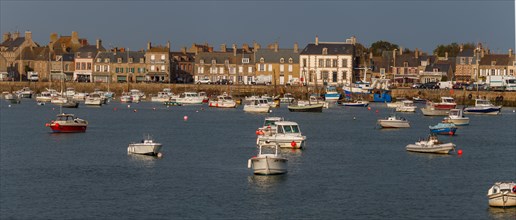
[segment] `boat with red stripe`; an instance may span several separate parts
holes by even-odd
[[[50,127],[51,128],[53,132],[60,133],[70,133],[85,132],[87,128],[88,123],[86,120],[75,117],[73,114],[60,113],[62,114],[58,114],[56,120],[52,121],[51,122],[46,124],[46,127]]]

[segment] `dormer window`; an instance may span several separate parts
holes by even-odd
[[[264,58],[262,56],[260,59],[261,64],[262,63],[264,63]]]
[[[216,60],[214,59],[213,58],[211,62],[214,66],[216,64]]]
[[[199,62],[200,64],[204,64],[204,60],[202,58]]]
[[[325,55],[329,54],[328,53],[328,49],[327,48],[323,48],[322,50],[322,54]]]
[[[403,65],[404,67],[408,67],[408,62],[404,62]]]
[[[437,68],[433,68],[433,72],[439,72],[439,69]]]
[[[496,61],[491,61],[491,65],[494,66],[496,65]]]
[[[280,58],[280,63],[284,63],[284,58]]]
[[[249,63],[249,58],[242,58],[242,63],[246,64]]]
[[[97,62],[99,63],[103,60],[101,58],[97,58]]]
[[[109,58],[107,58],[103,61],[106,63],[110,62],[109,61]]]
[[[225,61],[225,65],[229,65],[229,60],[226,59]]]
[[[118,63],[122,63],[122,58],[118,58],[117,61]]]
[[[291,58],[289,58],[289,63],[293,63],[293,59]]]
[[[133,63],[133,58],[129,58],[128,61],[129,63]]]

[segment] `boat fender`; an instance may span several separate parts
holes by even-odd
[[[60,126],[59,123],[55,123],[55,127],[59,127]]]
[[[468,99],[471,100],[472,99],[472,95],[471,92],[468,96]]]
[[[251,168],[251,165],[252,163],[250,158],[248,161],[248,168]]]
[[[512,192],[515,193],[516,193],[516,184],[514,187],[513,185]]]
[[[295,148],[297,145],[298,144],[294,141],[292,141],[291,144],[292,148]]]

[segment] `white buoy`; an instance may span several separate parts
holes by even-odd
[[[12,105],[8,105],[9,109],[11,106]]]
[[[127,108],[130,108],[132,106],[128,105],[127,104]]]
[[[353,120],[356,120],[356,117],[353,117]]]
[[[164,155],[160,152],[159,153],[158,152],[156,156],[159,158],[160,158]]]
[[[196,110],[196,114],[197,113],[200,111]]]

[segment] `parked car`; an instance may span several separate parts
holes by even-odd
[[[412,86],[412,88],[421,88],[422,84],[420,83],[414,83]]]
[[[224,79],[220,79],[214,83],[217,84],[226,85],[229,84],[233,84],[232,80]]]
[[[208,78],[202,78],[204,79],[200,79],[195,83],[200,84],[211,84],[211,80]]]
[[[294,78],[290,79],[289,81],[287,81],[286,85],[299,85],[300,83],[300,82],[299,78]]]
[[[477,90],[477,86],[478,88],[478,90],[488,90],[489,88],[487,84],[482,84],[484,83],[480,84],[474,83],[466,87],[466,90],[473,91],[473,90]]]
[[[468,86],[470,86],[466,83],[462,83],[458,82],[459,83],[455,83],[453,86],[453,89],[463,89],[467,87]]]
[[[439,89],[439,84],[438,86],[437,82],[428,82],[423,84],[422,83],[421,88],[426,89]]]

